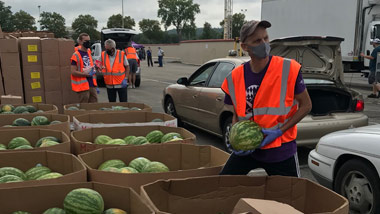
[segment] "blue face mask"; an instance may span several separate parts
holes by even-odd
[[[256,46],[248,46],[248,48],[253,56],[257,58],[262,59],[268,56],[271,49],[269,43],[265,42],[262,43]]]

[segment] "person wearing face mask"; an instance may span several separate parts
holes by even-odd
[[[380,39],[376,38],[371,42],[374,48],[374,49],[371,54],[372,55],[367,56],[362,53],[360,55],[365,58],[370,60],[369,67],[370,73],[368,77],[368,81],[372,86],[372,90],[373,90],[371,94],[366,97],[371,98],[378,98],[380,97],[380,93],[378,93],[380,90],[380,74],[376,72],[376,66],[378,53],[380,52]]]
[[[130,66],[129,81],[129,88],[135,88],[136,74],[137,69],[138,65],[137,60],[139,60],[139,58],[137,54],[136,49],[133,47],[131,42],[130,41],[127,45],[126,49],[125,47],[125,52]]]
[[[235,68],[226,78],[223,83],[221,88],[225,93],[225,104],[234,106],[235,112],[232,119],[232,125],[240,120],[252,120],[262,127],[264,137],[259,148],[249,151],[233,151],[229,159],[220,174],[225,175],[246,175],[252,170],[258,168],[262,168],[266,171],[268,175],[276,175],[300,177],[296,143],[297,129],[296,124],[310,112],[312,105],[300,71],[301,65],[294,60],[269,55],[270,50],[269,39],[267,29],[272,25],[267,21],[250,21],[242,26],[240,33],[241,48],[249,54],[251,60]]]
[[[117,93],[119,96],[119,102],[127,102],[127,92],[129,69],[129,65],[124,51],[118,50],[116,49],[116,45],[115,40],[109,39],[105,41],[105,51],[102,52],[101,57],[101,63],[102,67],[97,69],[103,73],[104,79],[106,85],[108,98],[109,102],[116,102]]]
[[[97,90],[96,73],[91,54],[90,47],[91,47],[90,42],[90,36],[85,33],[81,33],[78,38],[79,45],[75,51],[71,58],[71,80],[72,90],[76,92],[79,98],[79,103],[96,103],[98,99],[97,98]]]

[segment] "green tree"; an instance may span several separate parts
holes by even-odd
[[[161,17],[161,21],[164,25],[166,30],[172,24],[176,29],[179,40],[182,40],[182,32],[184,25],[192,26],[194,23],[196,14],[200,13],[199,4],[194,4],[192,0],[158,0],[159,8],[158,13],[158,17]]]
[[[186,24],[183,26],[182,35],[183,33],[183,38],[187,39],[188,40],[195,40],[196,38],[196,31],[197,29],[195,23],[190,23],[192,24]]]
[[[233,38],[238,37],[240,37],[240,30],[243,25],[246,21],[245,20],[245,15],[241,13],[235,13],[232,17],[232,36]],[[223,28],[224,26],[224,20],[220,22],[221,27]]]
[[[0,1],[0,23],[1,27],[4,32],[10,32],[14,31],[13,15],[11,11],[11,7],[9,6],[5,6],[4,2],[2,1]]]
[[[147,39],[151,41],[149,42],[155,43],[159,43],[161,40],[163,35],[163,31],[161,29],[159,21],[155,20],[148,19],[144,19],[139,22],[139,27],[143,34],[146,40]]]
[[[74,20],[72,24],[72,28],[74,32],[72,37],[75,41],[78,38],[79,34],[83,32],[89,34],[90,37],[92,41],[100,40],[100,31],[99,33],[96,29],[98,24],[98,21],[92,16],[88,14],[86,15],[80,15]]]
[[[49,12],[43,12],[40,17],[41,17],[39,21],[42,30],[46,30],[51,32],[54,33],[55,37],[58,38],[62,38],[67,36],[68,34],[68,32],[66,30],[65,23],[65,19],[61,14],[54,12],[53,13]]]
[[[113,15],[108,18],[107,25],[108,28],[122,28],[122,15],[120,14],[116,14],[118,15]],[[124,28],[133,29],[133,28],[135,25],[135,20],[129,16],[125,16],[124,19]]]
[[[35,18],[28,13],[22,10],[18,11],[20,12],[16,12],[13,16],[13,22],[15,29],[15,30],[24,31],[32,30],[36,30],[38,29],[34,26],[35,24]]]
[[[217,37],[216,34],[217,34],[212,28],[211,24],[207,22],[205,22],[203,29],[203,31],[201,37],[203,39],[213,39]]]

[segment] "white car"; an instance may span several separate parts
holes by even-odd
[[[380,213],[380,125],[374,125],[334,132],[321,138],[315,149],[310,152],[308,160],[308,164],[311,171],[319,183],[331,189],[344,196],[349,200],[351,213],[362,213],[375,214]]]

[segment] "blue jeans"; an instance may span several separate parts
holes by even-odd
[[[163,56],[158,56],[158,58],[159,66],[162,67],[163,66],[163,62],[162,59],[163,61]]]

